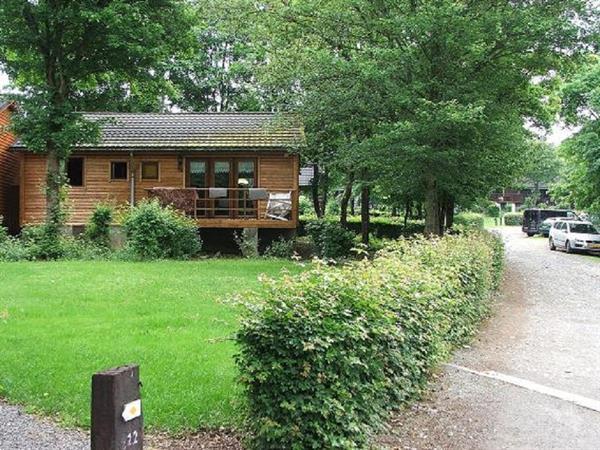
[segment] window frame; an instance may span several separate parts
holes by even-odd
[[[65,168],[66,175],[69,180],[68,184],[69,188],[81,188],[85,187],[86,183],[85,181],[86,177],[86,158],[83,156],[70,156],[67,160],[67,165]],[[72,185],[69,177],[68,164],[70,159],[80,159],[82,162],[81,175],[81,179],[82,181],[80,185]]]
[[[109,181],[112,182],[125,182],[129,181],[130,175],[129,165],[129,161],[125,160],[111,160],[109,163]],[[118,164],[120,163],[125,164],[126,166],[126,177],[124,178],[113,178],[113,164]]]
[[[140,180],[143,181],[149,181],[160,182],[161,178],[161,166],[160,161],[154,160],[144,160],[140,162]],[[157,168],[157,177],[155,178],[144,178],[144,165],[147,164],[155,164]]]

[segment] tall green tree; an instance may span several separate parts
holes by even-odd
[[[579,131],[561,145],[560,152],[566,162],[561,183],[554,191],[563,201],[582,209],[588,209],[600,214],[600,60],[599,56],[593,56],[581,69],[563,88],[563,107],[562,114],[565,121],[570,125],[580,127]]]
[[[307,158],[331,161],[343,171],[356,170],[364,186],[378,182],[383,174],[389,182],[394,173],[400,190],[421,192],[426,206],[426,232],[442,233],[448,212],[456,203],[467,204],[487,194],[492,188],[510,182],[522,165],[529,136],[523,125],[526,119],[543,126],[549,125],[555,113],[549,100],[555,83],[551,74],[561,70],[585,48],[587,18],[591,13],[590,6],[585,0],[547,0],[532,2],[499,2],[488,0],[393,1],[290,0],[285,2],[265,1],[258,8],[253,4],[259,34],[265,42],[270,63],[264,81],[278,91],[288,93],[281,96],[281,107],[299,110],[305,118],[308,139]]]
[[[155,108],[163,86],[160,75],[176,50],[185,45],[189,18],[186,0],[4,0],[0,4],[0,67],[8,73],[13,83],[23,94],[20,99],[20,113],[15,119],[14,129],[28,148],[47,156],[46,196],[47,200],[46,221],[56,231],[62,220],[61,190],[65,182],[65,163],[74,145],[94,142],[98,136],[98,125],[86,122],[78,112],[94,104],[114,105],[117,98],[120,103],[142,98],[148,103],[143,109]],[[150,85],[155,89],[151,95],[145,88]]]

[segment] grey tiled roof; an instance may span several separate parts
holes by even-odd
[[[174,150],[183,149],[216,150],[237,149],[277,149],[294,147],[302,144],[304,138],[303,129],[295,118],[271,113],[166,113],[162,114],[148,113],[83,113],[86,118],[93,121],[102,121],[102,132],[100,141],[95,145],[80,146],[81,149],[115,150],[122,149]],[[12,147],[23,148],[22,144],[18,142]]]

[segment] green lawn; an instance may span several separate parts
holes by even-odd
[[[175,432],[191,428],[235,424],[238,393],[235,383],[236,372],[233,360],[234,346],[228,338],[236,328],[236,314],[232,307],[219,303],[219,299],[231,293],[259,287],[258,276],[262,273],[276,275],[283,267],[299,272],[299,267],[289,262],[266,260],[207,260],[196,262],[164,262],[142,263],[106,262],[0,263],[0,396],[27,406],[29,410],[55,415],[68,425],[89,426],[90,380],[94,372],[128,363],[140,363],[146,424],[150,427]]]

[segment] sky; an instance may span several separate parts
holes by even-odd
[[[567,128],[561,123],[556,123],[551,131],[547,136],[547,142],[553,145],[558,145],[565,139],[571,136],[574,132],[574,130]],[[5,88],[8,84],[8,78],[6,74],[0,72],[0,92],[3,92]]]

